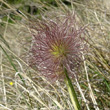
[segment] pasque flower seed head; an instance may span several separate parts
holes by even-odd
[[[77,72],[76,68],[77,69],[79,69],[81,61],[81,51],[83,51],[83,47],[82,49],[83,43],[83,39],[81,38],[81,34],[83,30],[83,28],[78,28],[75,18],[75,15],[70,14],[69,17],[65,17],[62,21],[58,20],[54,21],[50,20],[46,21],[47,20],[43,20],[35,24],[38,25],[37,28],[33,26],[34,32],[37,31],[33,35],[32,45],[30,50],[29,53],[28,61],[31,66],[39,71],[39,73],[47,77],[48,79],[55,80],[58,78],[61,79],[64,77],[63,67],[67,68],[69,75],[69,76],[74,77],[74,75],[69,72],[70,70],[75,72],[76,74]]]

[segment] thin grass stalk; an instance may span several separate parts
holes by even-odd
[[[7,53],[1,45],[0,46],[1,48],[7,57],[10,63],[16,72],[18,72],[18,71],[15,66],[11,60],[11,59]],[[25,82],[20,74],[18,74],[24,85],[25,85]]]

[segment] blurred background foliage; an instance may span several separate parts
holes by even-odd
[[[50,6],[56,7],[58,6],[57,2],[60,2],[57,0],[5,0],[5,2],[11,6],[13,6],[11,7],[17,10],[15,11],[21,14],[24,14],[22,13],[26,14],[26,16],[30,17],[34,16],[38,16],[40,13],[40,9],[48,10],[47,7]],[[12,12],[14,11],[10,9],[6,9],[8,8],[10,8],[5,5],[6,4],[0,3],[0,5],[5,9],[0,9],[1,10],[0,14],[0,18],[5,21],[6,21],[8,16],[7,17],[7,12],[10,16],[9,22],[11,23],[14,23],[13,20],[21,20],[20,16],[18,16]],[[66,0],[64,0],[60,1],[67,5],[70,6],[71,4],[70,2]]]
[[[1,20],[6,21],[8,16],[6,15],[10,15],[9,16],[8,22],[10,23],[14,23],[16,19],[17,20],[21,21],[22,18],[19,15],[15,14],[15,11],[20,14],[24,16],[24,17],[28,16],[26,17],[31,18],[35,17],[33,18],[40,16],[40,14],[41,12],[46,10],[47,12],[50,8],[51,10],[53,6],[53,8],[57,8],[61,5],[59,4],[64,4],[64,5],[69,7],[70,8],[71,8],[71,4],[70,0],[5,0],[5,3],[9,4],[8,5],[8,6],[5,4],[1,2],[0,3],[0,4],[2,8],[0,10],[0,18]],[[80,3],[84,1],[85,0],[74,0],[74,3],[76,4],[72,4],[74,7],[79,13],[79,14],[83,14],[82,13],[83,10],[81,9],[80,11],[80,7],[77,7],[77,3],[78,3],[82,4]],[[11,8],[9,7],[10,5],[11,7]],[[8,9],[9,8],[11,9]]]
[[[37,7],[39,7],[37,3],[41,3],[45,4],[49,6],[49,5],[53,6],[52,5],[56,7],[58,6],[56,2],[59,0],[7,0],[7,4],[8,3],[12,5],[15,5],[13,6],[22,11],[24,11],[32,15],[40,14],[39,13],[39,8]],[[72,4],[70,2],[66,0],[65,0],[60,1],[69,6],[70,5]],[[45,5],[44,8],[46,8]]]

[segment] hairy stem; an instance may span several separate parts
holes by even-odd
[[[74,88],[70,79],[67,72],[66,68],[64,68],[64,72],[66,77],[65,79],[65,83],[66,83],[69,94],[72,102],[75,110],[80,110],[80,105],[78,101],[77,96],[75,92]]]

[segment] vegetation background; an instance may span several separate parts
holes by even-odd
[[[53,84],[49,82],[37,72],[35,70],[28,66],[24,59],[26,54],[29,49],[31,44],[32,35],[30,34],[30,30],[28,26],[29,20],[41,19],[42,15],[49,18],[54,19],[55,16],[65,15],[69,10],[74,10],[80,22],[78,23],[84,26],[88,26],[85,30],[85,36],[89,49],[88,53],[84,57],[85,59],[82,70],[82,73],[78,75],[78,80],[73,79],[73,84],[77,93],[79,101],[81,106],[81,110],[110,110],[110,1],[108,0],[0,0],[0,110],[74,110],[66,88],[65,83],[57,81]]]

